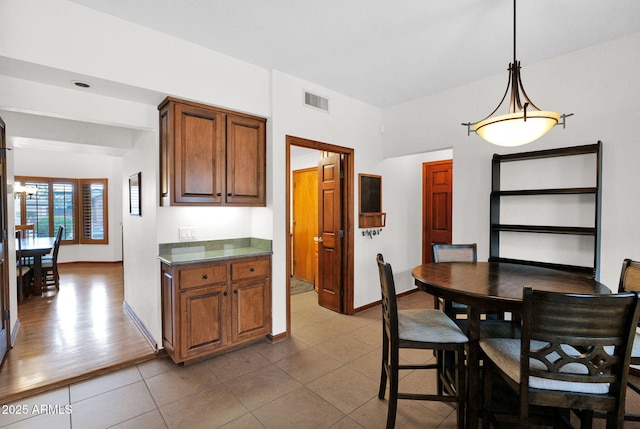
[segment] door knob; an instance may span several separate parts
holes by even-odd
[[[314,237],[313,240],[318,243],[322,243],[323,241],[322,237]]]

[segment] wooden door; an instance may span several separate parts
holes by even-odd
[[[423,163],[423,247],[422,251],[423,257],[423,263],[433,262],[431,243],[451,243],[452,237],[452,160]]]
[[[225,122],[223,114],[212,110],[181,104],[175,104],[175,124],[178,131],[173,133],[174,143],[174,159],[169,162],[174,162],[175,178],[175,186],[174,199],[176,203],[197,204],[205,204],[220,203],[224,201],[225,137]]]
[[[10,346],[10,319],[9,310],[10,306],[9,293],[9,282],[7,260],[7,238],[8,234],[7,219],[6,156],[5,124],[0,117],[0,230],[1,234],[0,239],[0,320],[0,366]]]
[[[319,186],[318,213],[318,227],[320,244],[318,251],[318,301],[321,306],[338,312],[342,311],[342,241],[343,228],[342,223],[342,209],[341,204],[342,198],[341,159],[339,154],[332,154],[321,160],[318,167]]]
[[[266,205],[266,185],[265,181],[266,173],[265,121],[241,116],[227,115],[226,136],[227,140],[226,145],[226,202],[230,204],[247,205]]]
[[[293,232],[293,277],[315,284],[316,272],[316,244],[314,239],[318,234],[318,168],[313,168],[297,170],[292,172],[293,194],[293,218],[292,222]]]

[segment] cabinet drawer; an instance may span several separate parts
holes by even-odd
[[[247,261],[233,262],[231,265],[231,275],[232,281],[255,277],[264,276],[268,276],[270,273],[270,261],[267,257],[266,259],[258,259]]]
[[[179,281],[180,289],[186,289],[211,284],[226,282],[227,280],[227,268],[226,264],[219,264],[217,265],[205,265],[195,268],[184,269],[180,270]]]

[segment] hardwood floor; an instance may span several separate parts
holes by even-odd
[[[8,353],[5,362],[0,371],[0,404],[111,370],[154,358],[156,352],[123,307],[124,293],[122,263],[74,263],[60,265],[60,290],[40,296],[32,296],[18,304],[18,316],[20,325],[14,346]]]

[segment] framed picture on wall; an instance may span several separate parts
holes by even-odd
[[[141,172],[130,176],[129,181],[129,209],[130,215],[137,216],[141,216]]]

